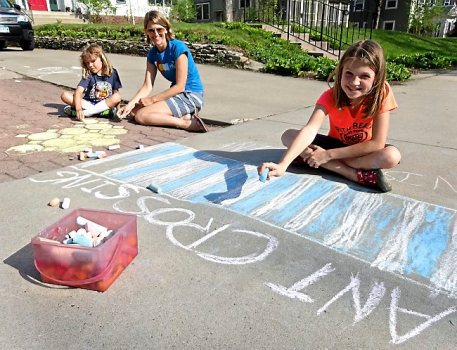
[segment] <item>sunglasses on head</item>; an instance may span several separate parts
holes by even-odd
[[[165,31],[166,29],[162,27],[158,27],[160,28],[149,28],[148,27],[147,32],[152,34],[153,33],[160,35],[162,35]]]

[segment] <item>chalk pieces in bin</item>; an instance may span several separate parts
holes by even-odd
[[[159,194],[162,193],[162,189],[157,185],[152,183],[148,185],[147,188],[148,189],[154,192]]]
[[[262,172],[259,177],[259,180],[262,182],[266,182],[270,169],[269,168],[265,168]]]
[[[89,209],[76,209],[52,225],[43,230],[31,240],[35,261],[35,265],[41,276],[42,282],[94,290],[103,292],[108,289],[130,263],[138,255],[137,228],[137,219],[136,215]],[[77,231],[81,229],[82,219],[86,219],[84,225],[96,223],[114,233],[104,242],[94,247],[72,244],[65,244],[60,242],[72,239],[71,236],[78,237]]]

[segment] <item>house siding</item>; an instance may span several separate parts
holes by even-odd
[[[210,22],[225,21],[226,16],[225,15],[226,10],[225,7],[225,0],[195,0],[196,5],[207,3],[211,4],[210,5]],[[244,16],[244,8],[240,8],[240,0],[232,0],[232,10],[233,20],[238,21],[243,20]],[[251,8],[256,0],[250,0]],[[208,22],[208,20],[196,20],[199,22]],[[246,0],[244,1],[250,1]]]
[[[196,20],[199,22],[212,22],[223,21],[225,18],[225,0],[195,0],[196,5],[209,3],[210,4],[210,8],[209,15],[210,16],[209,20]]]
[[[409,16],[411,5],[411,1],[403,0],[397,0],[397,8],[393,9],[385,9],[385,1],[383,1],[383,6],[381,10],[379,25],[379,28],[382,29],[382,23],[385,21],[395,21],[395,31],[407,31],[409,24]]]
[[[394,30],[399,31],[407,31],[409,24],[409,15],[411,7],[411,0],[397,0],[397,8],[386,9],[386,0],[382,0],[382,5],[380,13],[378,29],[383,29],[383,23],[387,21],[394,21],[395,25]],[[374,22],[376,19],[376,15],[377,9],[375,0],[364,0],[364,9],[360,12],[351,11],[350,16],[350,21],[356,23],[362,28],[364,24],[368,27],[374,26]]]

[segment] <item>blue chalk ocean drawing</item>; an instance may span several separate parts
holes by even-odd
[[[283,176],[266,182],[261,182],[255,166],[172,143],[166,143],[82,164],[78,168],[87,168],[107,177],[146,188],[151,182],[160,187],[163,193],[178,199],[199,203],[213,203],[245,215],[259,219],[332,248],[338,251],[358,258],[382,270],[400,274],[413,280],[429,281],[431,287],[445,291],[457,298],[457,219],[456,210],[390,194],[380,194],[360,191],[343,184],[326,180],[313,175],[287,173]]]

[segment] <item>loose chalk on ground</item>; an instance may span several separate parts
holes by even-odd
[[[108,146],[109,147],[106,149],[111,150],[119,149],[120,147],[120,145],[119,144],[116,144]]]
[[[64,209],[68,209],[70,206],[70,198],[66,197],[65,197],[62,202],[61,204],[61,208]]]
[[[267,178],[268,175],[270,170],[269,168],[265,168],[262,172],[259,177],[259,180],[262,182],[266,182]]]
[[[152,191],[159,194],[160,193],[162,192],[161,188],[158,186],[151,183],[151,184],[148,185],[147,188]]]
[[[86,152],[86,157],[91,158],[98,158],[98,154],[95,152],[89,151],[91,152]]]
[[[54,198],[53,198],[49,201],[48,205],[52,207],[58,207],[60,203],[60,199],[56,197]]]
[[[107,155],[105,151],[96,151],[95,153],[97,154],[97,158],[100,159],[106,157]]]
[[[79,160],[83,161],[84,160],[87,158],[86,155],[86,153],[84,152],[80,152],[79,155]]]

